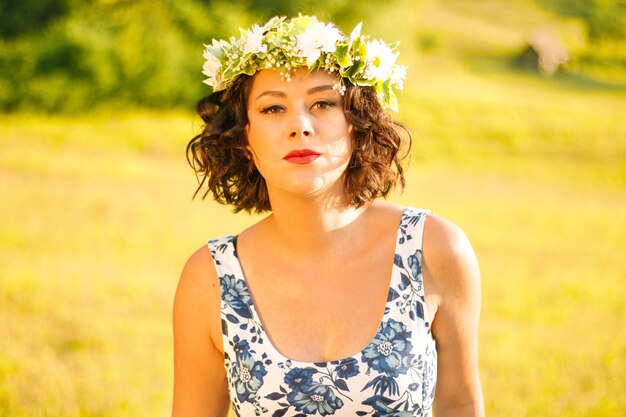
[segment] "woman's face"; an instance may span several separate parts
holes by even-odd
[[[272,70],[262,70],[255,75],[248,95],[247,108],[248,124],[246,130],[248,143],[255,165],[266,181],[270,196],[276,191],[305,195],[316,195],[337,186],[343,192],[343,175],[348,165],[353,150],[352,129],[343,113],[343,96],[332,87],[337,83],[337,76],[323,71],[310,72],[305,69],[299,69],[291,73],[291,81],[283,80],[279,72]]]

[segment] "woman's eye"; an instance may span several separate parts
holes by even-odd
[[[282,106],[274,105],[267,107],[262,110],[261,111],[262,114],[275,114],[280,112],[284,110]]]
[[[321,110],[325,110],[335,106],[336,104],[335,102],[331,101],[319,101],[314,104],[313,107]]]

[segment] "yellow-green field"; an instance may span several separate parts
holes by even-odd
[[[402,38],[402,62],[411,64],[406,90],[400,97],[401,118],[414,132],[414,145],[405,193],[392,198],[401,203],[430,208],[458,223],[472,239],[483,272],[483,313],[480,331],[480,364],[487,411],[489,416],[626,416],[626,141],[626,87],[569,74],[547,79],[510,68],[510,58],[522,48],[527,32],[537,27],[555,27],[574,52],[586,48],[581,21],[554,17],[528,0],[402,1],[383,9],[360,2],[359,8],[373,8],[363,29],[389,40]],[[233,213],[213,202],[191,201],[196,181],[183,156],[186,143],[199,127],[192,113],[129,111],[119,109],[74,116],[0,115],[0,417],[75,417],[168,416],[172,389],[171,305],[180,270],[189,254],[209,238],[240,230],[258,218]],[[600,76],[614,72],[624,81],[624,68],[598,69]],[[609,54],[625,56],[624,46],[610,45]],[[390,22],[398,22],[419,32],[400,30]]]
[[[393,198],[407,204],[431,208],[462,226],[473,241],[483,272],[483,313],[480,332],[482,381],[489,416],[626,416],[626,255],[626,94],[625,90],[578,85],[527,75],[495,72],[480,77],[452,70],[423,78],[401,99],[402,118],[414,131],[414,150],[405,194]],[[211,202],[191,201],[195,180],[184,159],[184,145],[199,127],[191,113],[102,112],[76,117],[21,115],[0,116],[0,410],[1,416],[164,416],[169,413],[172,385],[171,305],[180,269],[190,253],[210,237],[237,231],[256,219],[244,214],[235,215]]]

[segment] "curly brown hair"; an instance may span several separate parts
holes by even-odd
[[[235,213],[243,210],[259,213],[272,210],[265,180],[255,167],[246,148],[247,140],[245,129],[248,122],[246,104],[253,76],[241,75],[228,89],[208,95],[198,102],[196,110],[204,123],[201,133],[192,138],[186,149],[187,160],[196,173],[199,182],[194,197],[204,188],[203,200],[210,192],[218,203],[232,205]],[[344,186],[347,199],[353,207],[359,207],[379,197],[385,197],[399,183],[404,190],[405,183],[402,159],[410,153],[411,137],[405,126],[394,120],[381,105],[372,87],[354,85],[342,78],[345,87],[343,109],[347,120],[353,127],[354,150],[344,177]]]

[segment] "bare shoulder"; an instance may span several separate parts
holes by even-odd
[[[219,304],[220,294],[216,271],[208,247],[203,247],[196,251],[189,259],[184,266],[175,296],[173,317],[174,337],[174,390],[172,412],[173,417],[191,417],[226,416],[228,411],[228,392],[221,343]]]
[[[177,302],[179,296],[184,298],[191,297],[202,297],[199,293],[209,294],[212,288],[217,287],[217,274],[213,264],[210,252],[207,246],[203,246],[194,252],[185,263],[180,279],[177,292]]]
[[[424,238],[424,251],[428,250],[434,256],[442,256],[450,255],[455,253],[459,255],[466,254],[469,252],[474,253],[468,238],[462,229],[457,225],[441,216],[434,214],[429,214],[425,223]]]
[[[474,293],[480,289],[480,273],[475,253],[468,238],[462,229],[452,222],[438,215],[430,214],[425,223],[423,242],[423,249],[424,265],[432,292],[437,296],[438,304],[448,301],[459,301],[458,298],[475,298]]]
[[[183,269],[178,285],[174,302],[174,323],[185,326],[192,325],[202,332],[211,336],[211,340],[216,340],[215,336],[221,333],[215,333],[215,328],[219,326],[219,310],[220,290],[217,275],[210,252],[207,246],[203,246],[194,252],[187,261]],[[219,344],[215,347],[221,348]]]
[[[424,283],[427,293],[427,303],[429,289],[436,314],[432,323],[432,333],[437,342],[438,364],[437,385],[434,408],[436,415],[444,416],[453,415],[484,416],[482,396],[478,368],[478,325],[480,313],[480,273],[474,251],[465,233],[455,224],[437,215],[429,215],[426,220],[423,239]]]

